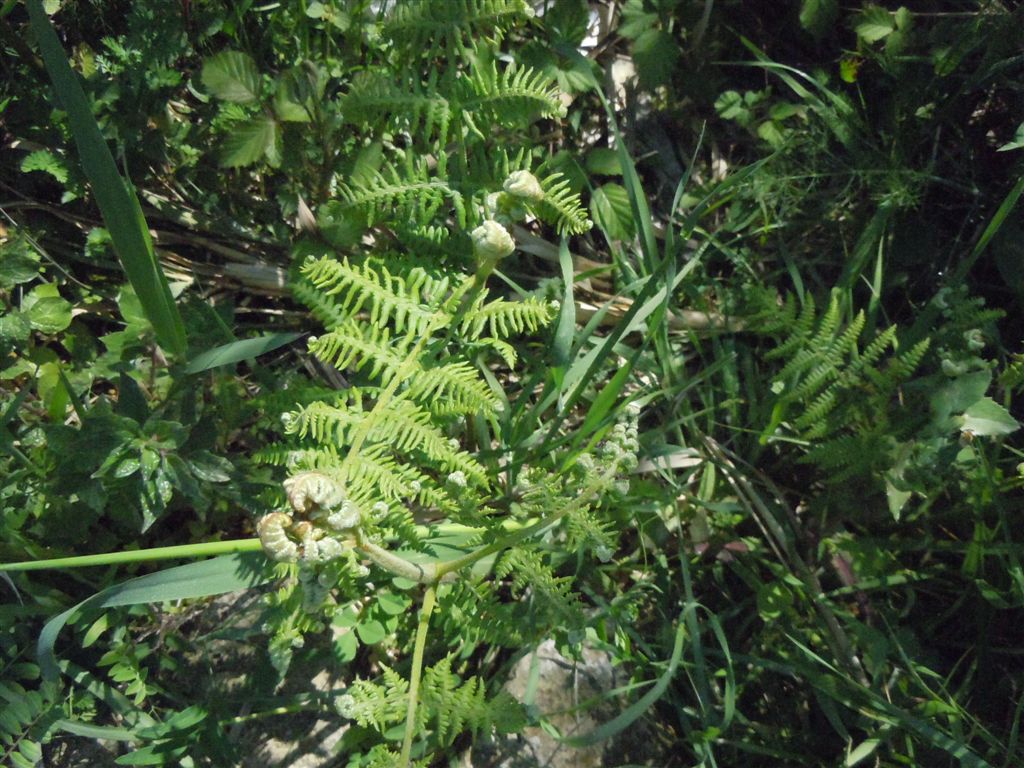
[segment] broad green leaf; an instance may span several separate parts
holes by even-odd
[[[100,726],[72,720],[62,719],[55,723],[56,728],[71,734],[92,739],[100,739],[120,741],[136,740],[136,736],[130,729],[111,726]]]
[[[276,165],[280,159],[278,147],[279,135],[277,123],[271,117],[261,116],[237,124],[225,140],[222,149],[220,164],[224,167],[240,167],[250,165],[265,157],[271,165]]]
[[[1001,152],[1015,150],[1024,148],[1024,123],[1021,123],[1016,130],[1013,139],[1009,142],[999,147],[997,151]]]
[[[622,176],[622,168],[620,159],[617,150],[605,147],[598,147],[587,153],[585,161],[585,166],[588,172],[601,175]]]
[[[284,76],[278,80],[274,98],[273,108],[276,118],[283,122],[298,122],[302,123],[310,121],[310,114],[303,105],[303,100],[300,94],[296,93],[295,86],[295,79]]]
[[[987,369],[962,375],[948,381],[931,396],[930,403],[933,416],[933,426],[940,431],[952,430],[953,426],[950,422],[951,417],[962,413],[983,397],[991,383],[992,375]]]
[[[645,9],[643,0],[627,0],[622,9],[622,20],[618,29],[619,34],[630,39],[635,39],[645,32],[649,30],[657,23],[658,17],[656,13],[651,13]]]
[[[28,321],[34,329],[47,334],[53,334],[64,330],[69,326],[72,318],[72,304],[59,296],[43,296],[32,302],[26,312]]]
[[[234,103],[245,104],[256,102],[259,95],[260,76],[253,59],[246,53],[235,51],[225,51],[210,58],[204,64],[201,75],[201,80],[206,89],[217,98]]]
[[[1009,434],[1017,430],[1020,426],[1019,422],[1011,416],[1005,408],[990,398],[983,397],[968,408],[961,418],[960,431],[980,436],[997,436]]]
[[[378,621],[374,620],[368,620],[357,624],[355,630],[361,642],[366,645],[373,645],[383,640],[387,633],[384,626]]]
[[[852,768],[865,760],[876,752],[881,744],[881,740],[876,738],[871,738],[864,741],[849,753],[846,758],[844,764],[845,768]]]
[[[858,37],[868,43],[873,43],[883,39],[896,30],[896,22],[892,14],[886,9],[876,6],[870,6],[864,10],[855,26],[855,31]]]
[[[593,219],[610,240],[630,240],[635,234],[635,228],[632,209],[629,194],[624,186],[616,183],[609,183],[597,188],[593,192],[590,204],[590,211]]]
[[[0,288],[10,288],[18,284],[29,282],[38,276],[40,256],[23,238],[14,238],[9,241],[0,245]]]
[[[834,25],[838,12],[838,5],[837,0],[803,0],[799,16],[801,27],[815,37],[820,38],[829,32]]]
[[[912,492],[897,487],[891,480],[887,478],[885,483],[887,500],[889,510],[895,520],[899,521],[903,508],[912,496]]]
[[[359,645],[358,640],[354,632],[349,631],[342,634],[337,634],[333,644],[335,658],[342,663],[348,662],[355,658]]]
[[[139,297],[161,345],[177,356],[184,356],[186,349],[186,340],[182,321],[156,256],[142,210],[134,193],[121,177],[106,143],[97,126],[90,104],[69,64],[51,23],[39,0],[27,0],[31,26],[37,40],[42,57],[62,107],[66,112],[70,129],[75,141],[83,168],[126,274]]]
[[[376,597],[377,603],[384,612],[389,615],[400,615],[409,610],[410,603],[409,599],[403,596],[388,592],[379,592]]]
[[[638,71],[638,79],[641,87],[649,89],[668,84],[671,78],[672,72],[680,53],[679,45],[673,36],[663,30],[652,28],[642,33],[634,42],[632,49],[632,55]]]
[[[551,358],[554,365],[560,369],[569,363],[569,355],[575,330],[575,323],[576,311],[573,292],[574,282],[574,270],[567,239],[563,237],[560,244],[559,253],[559,258],[563,283],[563,293],[559,315],[552,345]]]
[[[204,352],[196,356],[186,367],[186,372],[192,374],[253,358],[283,346],[301,337],[302,333],[278,333],[229,343]]]
[[[54,647],[60,631],[72,616],[86,609],[165,602],[174,600],[205,597],[251,588],[267,581],[272,575],[267,558],[261,553],[244,553],[219,556],[209,560],[176,567],[132,579],[103,590],[50,620],[41,631],[37,644],[38,661],[45,680],[57,680],[59,673]]]
[[[24,342],[29,338],[32,329],[26,314],[21,312],[13,311],[0,316],[0,340],[8,342]]]
[[[202,450],[194,453],[188,460],[188,465],[197,478],[206,482],[220,483],[230,481],[233,465],[225,458],[213,455],[208,451]]]

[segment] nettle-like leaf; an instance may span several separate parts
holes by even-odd
[[[201,74],[201,81],[206,89],[217,98],[234,103],[249,104],[256,102],[260,94],[260,76],[254,60],[246,53],[235,51],[224,51],[212,57],[205,62]]]
[[[635,233],[635,225],[628,193],[622,185],[615,183],[607,183],[595,189],[592,195],[590,205],[591,216],[601,230],[612,240],[629,240]]]
[[[264,159],[273,167],[280,163],[280,130],[275,120],[266,116],[260,116],[233,125],[231,131],[223,142],[220,161],[221,166],[231,168],[247,166]]]

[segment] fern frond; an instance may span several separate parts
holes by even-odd
[[[308,260],[302,265],[301,273],[317,290],[318,295],[325,297],[336,297],[336,315],[346,314],[350,319],[366,306],[369,313],[369,322],[378,327],[390,322],[398,333],[424,334],[435,313],[434,309],[424,303],[445,296],[448,284],[447,279],[437,280],[422,270],[415,270],[404,276],[392,275],[384,264],[374,268],[370,263],[352,264],[345,258],[339,260],[328,257]]]
[[[898,379],[907,379],[916,371],[930,346],[930,339],[926,338],[916,344],[908,350],[897,355],[891,364],[887,372],[892,377]]]
[[[497,730],[504,733],[517,731],[526,724],[526,718],[521,705],[504,690],[491,700],[487,698],[485,685],[481,679],[475,676],[463,681],[451,670],[452,658],[447,657],[425,671],[421,688],[423,708],[428,718],[435,722],[438,742],[449,747],[459,735],[468,730],[475,734]]]
[[[496,575],[500,578],[510,577],[513,591],[520,594],[529,589],[541,602],[543,608],[557,615],[565,616],[567,620],[578,612],[578,598],[571,592],[572,578],[555,576],[548,565],[539,553],[522,548],[509,550],[501,559],[495,568]]]
[[[410,397],[429,406],[437,413],[456,414],[471,414],[479,411],[487,415],[493,414],[500,408],[500,402],[472,365],[465,362],[456,362],[429,368],[421,368],[411,376],[408,391]]]
[[[310,309],[314,317],[318,320],[329,330],[334,330],[348,319],[349,313],[332,298],[325,296],[303,279],[293,280],[290,286],[294,297]]]
[[[378,444],[368,447],[344,465],[338,456],[339,477],[354,501],[365,508],[379,501],[399,501],[410,499],[426,507],[447,508],[453,504],[447,494],[434,483],[433,479],[410,464],[400,462],[389,454],[385,446]]]
[[[807,293],[804,305],[795,323],[792,319],[796,312],[796,301],[792,294],[787,297],[783,311],[778,316],[771,312],[766,319],[766,333],[787,333],[787,338],[779,346],[765,354],[765,360],[785,359],[805,344],[811,333],[816,319],[816,308],[813,295]]]
[[[387,418],[375,422],[367,439],[369,443],[382,443],[399,453],[421,452],[427,459],[441,465],[447,472],[460,471],[479,484],[486,485],[486,474],[484,469],[472,456],[452,445],[449,440],[434,424],[430,413],[408,400],[395,400],[390,404]],[[364,411],[330,406],[322,403],[313,403],[291,415],[286,428],[287,432],[322,443],[332,443],[339,448],[349,444],[354,430],[367,417]]]
[[[560,235],[581,234],[589,230],[593,226],[580,202],[580,194],[572,192],[568,180],[559,171],[541,179],[540,184],[544,191],[544,199],[537,205],[545,219],[550,218]]]
[[[806,439],[814,439],[820,436],[818,429],[828,429],[824,420],[838,404],[838,388],[832,387],[819,395],[794,422],[796,429],[807,430],[802,436]]]
[[[533,9],[526,0],[404,0],[395,4],[394,9],[383,22],[382,33],[404,49],[420,52],[428,59],[453,48],[464,54],[480,39],[497,44],[516,21],[534,16]]]
[[[440,210],[449,202],[454,209],[460,225],[465,228],[467,220],[466,208],[461,193],[449,186],[445,180],[431,173],[425,161],[415,162],[411,153],[406,153],[404,165],[400,166],[390,163],[386,164],[383,169],[368,173],[352,186],[343,183],[338,185],[338,193],[345,205],[360,210],[365,214],[368,226],[372,226],[378,219],[403,221],[426,224],[434,220]]]
[[[560,92],[547,75],[527,67],[518,67],[513,63],[500,72],[495,62],[488,65],[474,67],[468,75],[462,79],[462,90],[458,105],[464,114],[476,117],[478,111],[486,122],[512,124],[529,122],[536,115],[551,118],[564,117],[565,109],[559,97]]]
[[[453,111],[448,99],[439,93],[437,87],[438,70],[434,70],[425,84],[413,81],[404,87],[395,84],[378,73],[361,73],[355,77],[348,92],[341,100],[341,111],[347,121],[356,124],[372,122],[376,119],[383,119],[401,130],[405,130],[417,140],[428,142],[436,136],[437,143],[443,147],[448,141],[448,134]]]
[[[339,713],[353,720],[363,727],[384,731],[404,719],[408,692],[408,683],[396,672],[390,668],[382,665],[383,684],[379,684],[367,680],[357,679],[338,702]]]
[[[551,303],[532,297],[513,302],[502,299],[485,302],[486,295],[483,291],[480,297],[465,313],[460,328],[461,332],[473,338],[480,337],[486,328],[492,337],[499,339],[506,338],[515,333],[535,332],[552,320],[555,314],[555,309]]]
[[[368,366],[370,375],[379,378],[386,385],[398,374],[404,362],[409,340],[406,336],[393,341],[389,329],[368,326],[351,319],[322,337],[311,337],[308,341],[309,351],[318,359],[339,369],[352,368],[358,371]]]

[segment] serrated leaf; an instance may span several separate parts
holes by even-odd
[[[41,171],[49,174],[62,185],[67,183],[69,176],[67,166],[63,160],[48,150],[43,149],[32,152],[22,160],[21,169],[24,172]]]
[[[985,396],[969,407],[961,418],[960,428],[962,432],[980,436],[998,436],[1010,434],[1018,429],[1020,425],[1003,406]]]
[[[265,157],[272,166],[279,162],[278,142],[279,136],[277,123],[273,119],[263,116],[237,124],[230,135],[225,139],[222,149],[220,165],[224,167],[241,167],[250,165]]]
[[[585,167],[589,173],[603,175],[618,176],[622,176],[622,168],[618,152],[614,149],[603,147],[599,147],[588,152],[585,161]]]
[[[258,98],[260,77],[254,61],[248,54],[236,51],[225,51],[212,57],[205,62],[201,75],[201,80],[205,88],[214,96],[225,101],[242,104],[255,102]]]
[[[892,14],[885,9],[877,6],[872,6],[865,9],[855,27],[855,31],[858,37],[868,43],[873,43],[883,39],[896,30],[896,22]]]
[[[611,240],[629,240],[635,235],[635,227],[628,192],[622,185],[615,183],[608,183],[594,190],[590,204],[591,217]]]

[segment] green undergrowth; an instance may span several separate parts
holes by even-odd
[[[502,750],[523,733],[544,734],[563,751],[597,748],[611,766],[1013,766],[1022,762],[1019,628],[1022,622],[1020,393],[1024,386],[1019,198],[1024,190],[1019,10],[1007,3],[877,4],[811,0],[790,4],[488,0],[250,4],[206,2],[0,3],[0,303],[0,764],[222,766],[265,758],[270,733],[298,738],[314,717],[345,728],[325,765],[457,765],[474,746]],[[548,639],[580,672],[596,652],[615,668],[616,689],[554,709],[504,688],[513,669]],[[564,710],[595,726],[560,734]]]

